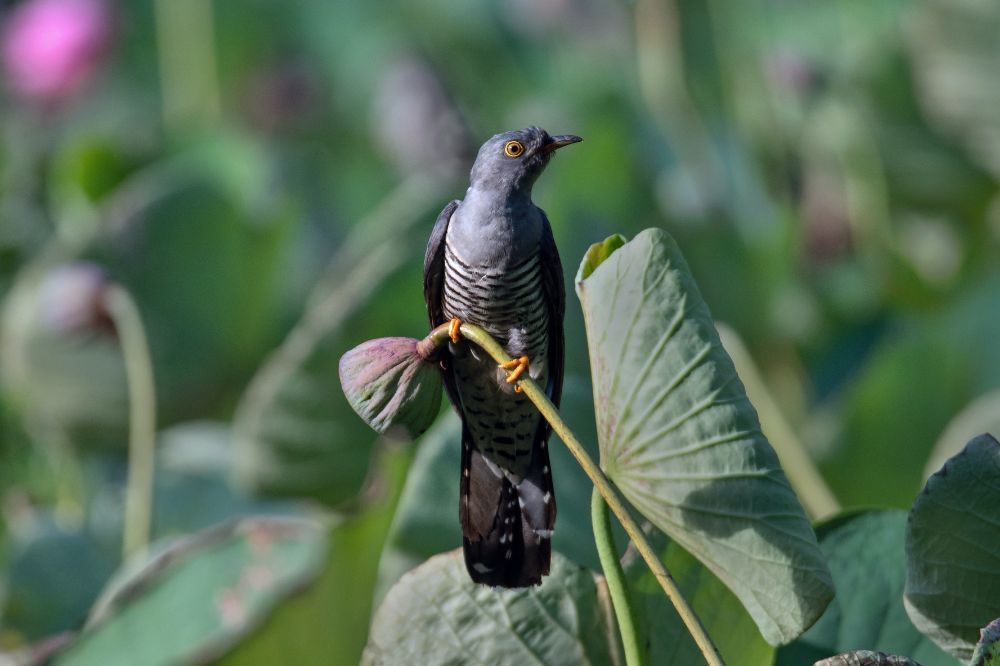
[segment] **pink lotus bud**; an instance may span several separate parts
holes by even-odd
[[[94,263],[78,262],[56,268],[46,275],[41,284],[39,295],[39,323],[46,329],[60,333],[73,333],[87,329],[114,330],[104,304],[104,296],[109,281],[103,269]]]
[[[111,16],[104,0],[27,0],[12,11],[3,27],[0,37],[1,58],[8,86],[23,97],[40,101],[55,101],[66,97],[81,88],[91,77],[109,41]]]
[[[423,433],[433,422],[440,408],[443,378],[436,364],[425,359],[417,348],[419,340],[403,337],[372,339],[347,352],[340,360],[339,373],[343,391],[353,409],[367,423],[379,433],[398,431],[413,439]]]

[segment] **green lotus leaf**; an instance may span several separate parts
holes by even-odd
[[[950,459],[931,477],[916,500],[910,513],[906,539],[907,575],[905,589],[906,608],[915,625],[944,649],[963,660],[971,658],[982,628],[1000,615],[1000,522],[997,509],[1000,504],[1000,443],[989,434],[972,439],[963,451]]]
[[[817,528],[821,548],[828,561],[838,594],[817,622],[801,637],[779,651],[776,666],[798,666],[862,648],[883,653],[907,655],[925,666],[959,666],[959,662],[918,631],[909,618],[903,604],[903,590],[905,579],[905,551],[906,513],[899,510],[877,510],[845,513],[822,524]]]
[[[460,549],[435,556],[402,577],[390,591],[374,616],[362,664],[372,666],[410,663],[428,665],[463,664],[544,664],[548,666],[611,665],[620,663],[620,648],[611,609],[603,579],[554,552],[551,571],[540,586],[517,590],[501,590],[475,584],[469,578]]]
[[[833,596],[832,581],[812,528],[771,447],[761,432],[757,415],[716,332],[712,318],[673,239],[663,230],[649,229],[610,254],[585,277],[584,266],[577,277],[577,291],[583,305],[590,355],[602,466],[624,494],[643,515],[699,559],[729,587],[753,617],[765,639],[772,644],[788,643],[815,622]]]
[[[764,641],[751,617],[729,589],[697,559],[657,530],[650,528],[650,541],[686,599],[713,640],[727,666],[770,666],[774,660],[775,649]],[[635,551],[628,551],[625,560],[625,570],[638,626],[647,664],[702,664],[704,657],[673,606],[663,593],[662,588],[644,560]]]
[[[301,519],[257,517],[232,522],[180,539],[162,549],[139,567],[116,576],[96,604],[82,634],[54,660],[58,666],[119,663],[125,653],[130,663],[203,663],[220,655],[256,628],[280,600],[292,594],[320,573],[328,545],[321,524]]]

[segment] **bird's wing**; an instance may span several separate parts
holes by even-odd
[[[456,199],[448,203],[439,215],[431,233],[425,253],[423,278],[424,296],[428,312],[429,322],[432,328],[444,323],[446,319],[443,310],[443,300],[445,265],[445,238],[449,222],[460,201]],[[449,356],[444,354],[441,361],[446,391],[450,400],[457,410],[460,410],[460,400],[453,371],[451,370]]]
[[[549,320],[548,339],[549,343],[548,358],[549,367],[547,393],[552,402],[558,407],[560,403],[562,389],[565,359],[564,329],[565,291],[563,271],[560,259],[549,222],[543,211],[539,209],[543,219],[543,228],[540,249],[540,257],[543,291],[549,310]]]
[[[432,328],[445,322],[445,316],[443,312],[443,292],[445,264],[445,238],[450,219],[461,201],[456,199],[448,203],[439,215],[431,233],[426,250],[424,261],[423,280],[424,296],[428,311],[429,323]]]

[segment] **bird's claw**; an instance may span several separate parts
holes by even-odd
[[[498,367],[511,371],[506,380],[509,383],[513,383],[519,379],[529,367],[529,356],[522,356],[518,358],[502,364]],[[523,391],[520,386],[516,386],[515,391],[519,393]]]
[[[450,321],[449,336],[452,342],[457,344],[459,340],[459,331],[461,323],[460,319],[454,318]]]

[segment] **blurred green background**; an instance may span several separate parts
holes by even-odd
[[[120,563],[127,466],[129,402],[122,352],[102,300],[109,283],[122,284],[134,298],[146,327],[155,376],[158,439],[151,535],[158,540],[194,532],[234,515],[332,512],[341,519],[362,516],[379,479],[377,438],[349,409],[340,391],[336,363],[343,352],[368,338],[426,332],[420,272],[425,241],[440,208],[463,193],[474,150],[493,133],[529,125],[582,135],[586,142],[560,153],[535,188],[535,201],[549,213],[569,286],[584,249],[609,235],[660,226],[676,237],[715,316],[742,337],[780,414],[762,413],[766,434],[781,419],[816,462],[841,505],[910,508],[929,463],[1000,420],[1000,6],[989,0],[500,0],[367,3],[323,0],[132,0],[0,1],[3,77],[0,98],[0,379],[0,648],[16,648],[80,626],[97,595]],[[568,417],[593,442],[585,342],[579,306],[571,295],[566,316]],[[557,480],[562,504],[590,496],[581,476]],[[439,493],[457,496],[457,466]],[[574,553],[565,541],[566,555],[596,567],[593,555]],[[369,608],[363,603],[355,622],[364,633]]]

